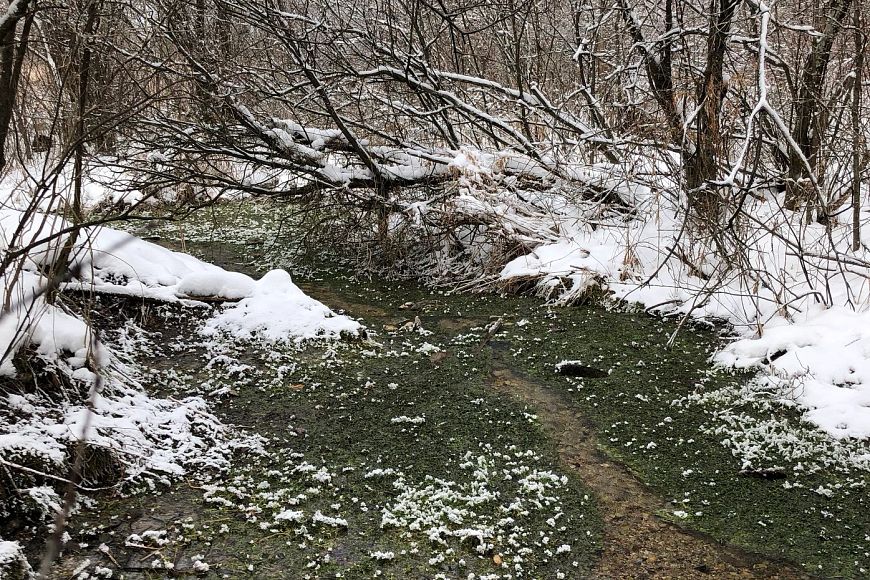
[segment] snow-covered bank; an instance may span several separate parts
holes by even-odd
[[[179,301],[188,304],[202,304],[202,300],[239,302],[220,307],[204,324],[201,333],[209,337],[223,332],[235,340],[264,339],[269,341],[298,342],[314,339],[334,339],[343,336],[356,336],[362,332],[363,326],[346,316],[337,314],[320,302],[309,297],[293,283],[290,275],[285,270],[272,270],[257,281],[242,273],[230,272],[184,253],[172,251],[122,232],[105,227],[98,229],[80,254],[77,263],[81,279],[67,286],[107,293],[149,298],[169,302]]]
[[[593,285],[605,286],[616,298],[639,304],[653,311],[725,321],[734,328],[737,338],[714,356],[715,363],[727,368],[758,368],[783,401],[805,408],[805,418],[833,437],[870,438],[870,294],[870,254],[866,250],[848,251],[849,227],[835,224],[829,232],[821,224],[800,225],[798,215],[779,210],[775,200],[754,200],[756,217],[763,227],[749,239],[742,263],[729,270],[704,244],[691,241],[673,212],[659,204],[635,220],[597,220],[593,225],[581,218],[582,212],[560,222],[561,240],[539,245],[531,252],[507,263],[498,276],[503,282],[536,279],[539,289],[568,303]],[[804,254],[795,252],[794,236],[798,237]],[[832,257],[844,258],[839,265]]]
[[[193,305],[203,305],[203,301],[241,301],[219,311],[203,328],[208,335],[220,329],[245,340],[259,335],[270,340],[302,340],[360,334],[361,325],[345,316],[333,313],[328,307],[304,294],[283,270],[272,271],[257,282],[245,274],[230,272],[184,253],[170,250],[118,230],[103,226],[81,230],[70,262],[75,278],[60,285],[64,289],[91,291]],[[0,322],[2,349],[11,351],[3,359],[3,369],[10,374],[12,357],[22,341],[38,344],[52,343],[42,349],[48,355],[69,350],[79,359],[85,354],[79,350],[87,345],[84,324],[43,301],[41,295],[45,281],[39,271],[56,259],[67,236],[60,236],[39,245],[22,257],[22,272],[17,279],[6,282],[4,296],[12,295],[19,311],[18,316],[6,316]],[[16,210],[0,210],[0,249],[25,247],[64,229],[68,224],[60,218],[39,213],[31,216]],[[17,337],[15,331],[28,316],[28,337]],[[19,230],[18,225],[23,219],[27,225]]]
[[[779,316],[768,324],[761,335],[737,340],[727,346],[713,358],[718,364],[736,368],[759,367],[767,376],[767,380],[807,409],[804,417],[834,436],[865,438],[870,436],[870,313],[866,308],[856,311],[840,306],[810,309],[800,321],[790,322]]]
[[[257,337],[276,342],[285,342],[291,340],[297,343],[310,339],[335,339],[344,336],[355,336],[361,333],[362,325],[344,315],[337,315],[322,303],[309,297],[293,283],[289,274],[283,270],[272,270],[251,285],[249,293],[235,305],[229,306],[205,322],[201,332],[208,337],[225,332],[236,339],[248,340]]]
[[[532,284],[544,297],[566,304],[584,297],[591,287],[605,287],[617,299],[641,305],[652,312],[728,323],[736,340],[713,358],[715,363],[730,369],[755,368],[768,379],[782,402],[804,408],[805,418],[832,437],[870,438],[870,391],[862,374],[870,355],[870,340],[863,329],[870,309],[870,194],[863,192],[861,221],[864,225],[861,249],[851,250],[851,225],[844,215],[832,216],[826,225],[807,219],[805,213],[785,210],[782,193],[759,188],[723,201],[721,229],[714,236],[687,221],[686,198],[674,176],[675,157],[663,162],[654,151],[615,163],[584,164],[576,158],[560,160],[560,178],[542,169],[540,162],[511,152],[490,153],[465,148],[446,165],[455,179],[447,193],[407,189],[397,193],[389,225],[390,243],[403,251],[389,272],[463,290],[528,289]],[[354,253],[358,247],[377,253],[378,226],[366,210],[350,215],[341,235],[327,240]],[[349,216],[337,213],[337,223]],[[362,263],[371,257],[360,253]]]
[[[0,301],[9,306],[0,316],[0,466],[14,477],[16,492],[3,489],[2,519],[20,512],[40,515],[31,524],[48,524],[61,503],[60,495],[79,441],[85,439],[89,456],[96,456],[95,468],[86,470],[84,488],[119,487],[167,481],[180,476],[208,477],[228,470],[230,457],[238,449],[259,453],[261,440],[226,426],[212,413],[206,400],[198,396],[160,398],[149,395],[150,373],[136,362],[143,331],[134,324],[97,334],[88,316],[72,304],[95,292],[201,308],[204,314],[201,333],[226,340],[260,340],[298,343],[311,339],[330,339],[362,333],[362,325],[303,294],[284,270],[274,270],[258,281],[104,226],[80,230],[71,258],[71,279],[60,284],[60,290],[80,290],[86,293],[49,301],[49,271],[69,236],[59,234],[69,224],[55,215],[6,209],[0,211],[0,249],[7,258],[20,248],[34,247],[13,260],[3,274]],[[0,539],[0,576],[20,561],[20,545]]]

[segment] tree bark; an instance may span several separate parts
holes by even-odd
[[[710,31],[708,35],[706,63],[701,83],[697,90],[698,112],[694,140],[684,133],[685,117],[678,107],[673,84],[672,59],[671,55],[673,41],[670,32],[675,29],[674,20],[673,0],[667,0],[665,6],[665,20],[666,36],[659,48],[651,50],[626,0],[620,0],[623,16],[636,47],[644,55],[647,75],[654,96],[665,116],[673,142],[680,145],[685,163],[685,181],[688,191],[690,210],[701,223],[714,223],[721,208],[721,200],[718,193],[705,185],[715,178],[718,170],[718,159],[722,149],[720,122],[721,106],[727,90],[723,78],[724,61],[733,17],[740,0],[710,0]]]
[[[790,150],[785,203],[787,209],[794,210],[806,205],[809,212],[818,201],[814,187],[810,182],[811,173],[815,170],[820,139],[816,139],[825,129],[819,115],[819,104],[821,100],[827,68],[830,60],[832,47],[851,5],[851,0],[830,0],[821,12],[826,15],[827,21],[820,37],[815,40],[812,50],[805,62],[793,108],[794,113],[791,133],[800,150]]]
[[[84,28],[81,33],[79,62],[78,63],[78,87],[73,164],[73,199],[69,209],[69,220],[75,227],[84,221],[82,201],[83,169],[83,161],[86,138],[86,123],[88,111],[88,93],[92,52],[91,39],[97,28],[99,21],[98,4],[102,0],[92,0],[87,6],[86,20]],[[53,274],[60,279],[65,278],[69,269],[69,263],[74,251],[80,229],[76,228],[69,234],[53,267]],[[56,292],[51,292],[46,295],[46,301],[53,302],[56,297]]]
[[[862,27],[861,8],[861,2],[855,4],[854,14],[855,72],[851,112],[853,128],[853,140],[852,163],[853,167],[852,182],[852,208],[853,212],[852,219],[853,224],[852,233],[852,248],[854,252],[861,248],[861,237],[860,232],[861,228],[860,219],[861,201],[860,197],[861,189],[861,165],[863,146],[863,133],[861,121],[861,108],[864,54],[866,43],[866,37]]]
[[[31,0],[13,0],[9,5],[4,16],[0,17],[0,171],[4,168],[7,162],[6,149],[6,143],[14,110],[22,63],[26,52],[27,42],[33,19],[33,13],[31,9]],[[20,36],[16,42],[19,21],[24,20]]]
[[[686,180],[689,196],[690,206],[700,219],[716,223],[721,209],[721,200],[719,194],[709,186],[708,182],[716,178],[718,171],[718,159],[724,150],[720,122],[721,107],[727,91],[723,77],[724,59],[727,48],[727,42],[735,10],[740,0],[711,0],[707,57],[702,82],[698,90],[698,102],[699,112],[697,116],[696,137],[693,150],[688,152],[686,163]]]

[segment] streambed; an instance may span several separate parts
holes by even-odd
[[[310,268],[294,279],[309,294],[360,319],[371,331],[370,340],[304,347],[202,342],[195,330],[206,313],[161,306],[141,326],[152,333],[138,363],[150,372],[155,391],[180,397],[194,392],[210,398],[225,421],[264,438],[261,454],[239,448],[231,471],[205,483],[195,478],[127,497],[101,497],[94,511],[79,518],[58,574],[68,575],[87,559],[128,578],[191,575],[268,578],[444,578],[731,577],[802,577],[795,562],[820,575],[858,576],[867,566],[865,475],[816,460],[823,468],[813,469],[811,450],[796,472],[794,455],[768,448],[750,469],[723,440],[721,410],[700,395],[738,390],[748,378],[710,372],[707,359],[718,340],[711,332],[688,328],[669,350],[664,345],[674,325],[638,313],[596,305],[554,309],[533,298],[447,295],[405,283],[355,281],[330,268]],[[260,276],[281,254],[241,240],[235,235],[186,235],[185,249],[226,268]],[[597,371],[593,376],[564,376],[555,365],[567,359]],[[168,230],[159,233],[162,243],[178,247],[180,239]],[[754,477],[771,466],[786,477]],[[783,419],[799,425],[797,417],[777,409]]]

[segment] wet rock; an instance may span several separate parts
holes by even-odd
[[[562,361],[555,366],[556,373],[564,376],[588,378],[603,378],[609,375],[608,371],[587,365],[579,361]]]
[[[739,475],[749,477],[764,479],[784,479],[787,475],[785,469],[778,467],[774,467],[770,468],[749,468],[739,471]]]

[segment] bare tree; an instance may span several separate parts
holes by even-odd
[[[862,26],[862,3],[858,2],[854,8],[854,33],[855,57],[853,90],[851,111],[853,131],[852,157],[852,250],[857,251],[861,246],[861,224],[860,220],[861,204],[861,173],[863,158],[864,140],[862,119],[861,114],[864,55],[866,47],[866,35]]]
[[[818,36],[813,39],[813,46],[805,61],[793,105],[793,124],[791,132],[799,148],[792,148],[789,153],[786,207],[793,210],[806,204],[808,213],[822,204],[815,187],[815,171],[818,164],[819,143],[826,128],[819,113],[825,88],[826,74],[831,58],[833,45],[843,26],[851,4],[851,0],[830,0],[822,10],[825,25]]]
[[[22,64],[27,53],[27,46],[35,13],[32,8],[32,0],[12,0],[0,18],[0,171],[7,165],[6,144],[9,133],[10,124],[13,117],[21,74]]]

